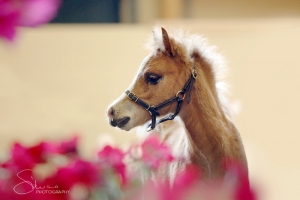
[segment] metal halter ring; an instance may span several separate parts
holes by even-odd
[[[176,95],[177,98],[178,96],[179,100],[184,100],[185,96],[186,95],[182,92],[184,91],[178,91]]]

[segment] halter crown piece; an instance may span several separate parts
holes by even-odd
[[[128,98],[144,108],[148,111],[152,117],[152,121],[149,125],[146,131],[150,131],[154,129],[156,125],[169,120],[173,120],[179,113],[181,109],[181,107],[185,97],[185,93],[190,89],[191,89],[188,99],[188,103],[190,103],[191,96],[194,82],[197,77],[197,73],[194,66],[190,77],[184,86],[182,90],[178,91],[175,96],[161,103],[156,106],[151,106],[142,100],[138,98],[135,94],[126,89],[125,93],[126,93]],[[160,115],[158,111],[160,109],[173,103],[177,101],[177,106],[176,110],[174,114],[170,114],[156,122],[156,117]]]

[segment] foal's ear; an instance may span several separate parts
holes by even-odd
[[[163,42],[165,49],[166,53],[172,57],[174,56],[174,54],[172,46],[170,41],[169,38],[167,31],[162,27],[161,28],[162,32],[162,36]]]

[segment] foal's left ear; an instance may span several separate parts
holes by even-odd
[[[163,42],[165,49],[166,53],[172,57],[174,57],[174,54],[171,42],[170,42],[168,34],[166,30],[162,27],[161,28],[162,32],[162,36]]]

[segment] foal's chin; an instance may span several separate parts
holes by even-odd
[[[119,127],[118,128],[125,131],[129,131],[134,128],[135,127],[133,127],[126,125],[125,126]]]
[[[126,124],[122,124],[115,126],[113,127],[115,127],[122,130],[127,131],[129,131],[139,126],[144,125],[147,121],[145,122],[139,121],[135,119],[130,119]]]

